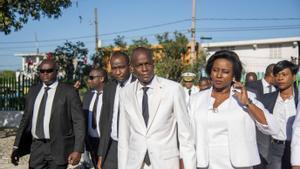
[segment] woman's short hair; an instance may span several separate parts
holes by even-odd
[[[238,55],[235,52],[227,50],[220,50],[216,52],[208,59],[205,71],[209,76],[211,73],[212,67],[214,63],[215,60],[220,59],[225,59],[232,63],[233,67],[233,74],[236,81],[240,81],[242,72],[242,64],[240,60]]]
[[[278,64],[277,62],[273,69],[273,74],[275,75],[279,73],[281,71],[287,68],[289,68],[291,71],[293,75],[297,74],[298,70],[298,66],[295,64],[291,62],[286,60],[281,60],[283,61],[279,61]]]

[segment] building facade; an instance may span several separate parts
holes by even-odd
[[[300,50],[299,46],[300,44],[300,37],[290,37],[288,38],[261,39],[257,40],[237,41],[222,42],[206,43],[202,44],[202,46],[206,52],[208,57],[205,59],[207,59],[215,52],[219,50],[226,49],[232,50],[236,52],[240,56],[240,60],[242,61],[245,72],[264,72],[267,65],[273,63],[277,63],[278,61],[285,60],[293,61],[295,64],[299,64],[299,60]]]

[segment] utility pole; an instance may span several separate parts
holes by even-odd
[[[95,50],[97,53],[98,49],[97,51],[98,47],[98,19],[97,12],[97,8],[94,9],[95,21],[94,20],[95,24]]]
[[[195,60],[196,58],[195,43],[196,45],[195,39],[196,36],[195,33],[196,15],[196,0],[192,0],[192,24],[191,31],[192,35],[191,48],[191,62],[192,64]]]
[[[36,52],[36,54],[39,54],[39,46],[38,39],[36,31],[34,34],[35,38]]]

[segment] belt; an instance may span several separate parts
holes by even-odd
[[[286,141],[279,140],[272,138],[271,141],[271,143],[276,144],[285,144]]]
[[[49,143],[50,141],[50,139],[38,139],[34,138],[33,141],[37,141],[45,143]]]

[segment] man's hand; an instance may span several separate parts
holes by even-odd
[[[293,166],[292,169],[300,169],[300,166]]]
[[[69,155],[68,160],[68,164],[75,165],[77,165],[79,162],[81,157],[81,153],[77,152],[73,152]]]
[[[11,155],[11,163],[15,165],[16,166],[17,166],[19,162],[19,157],[20,159],[18,148],[14,148]]]
[[[101,168],[102,164],[102,158],[103,157],[99,156],[97,165],[97,169],[102,169],[102,166]]]

